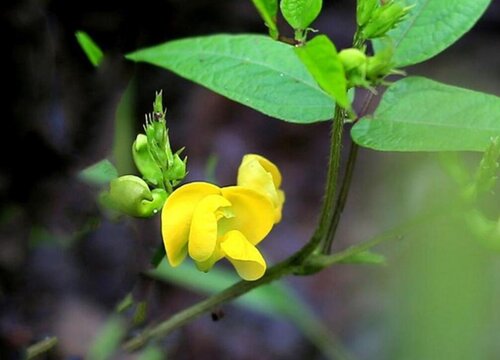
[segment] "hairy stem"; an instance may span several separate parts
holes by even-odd
[[[322,250],[325,255],[331,252],[331,248],[340,221],[341,215],[345,207],[347,200],[353,175],[359,147],[357,144],[351,141],[351,145],[344,175],[335,207],[334,213],[332,217],[332,220],[329,224]],[[365,115],[369,108],[374,98],[374,94],[370,92],[367,96],[359,115],[360,117]]]

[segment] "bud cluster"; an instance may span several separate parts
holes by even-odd
[[[373,39],[382,37],[404,19],[409,12],[412,6],[403,6],[400,1],[394,0],[385,1],[381,5],[378,0],[358,0],[357,9],[357,18],[358,32],[363,39]]]
[[[171,149],[165,117],[167,111],[163,109],[161,91],[156,96],[153,106],[153,113],[146,115],[146,121],[144,127],[144,134],[138,134],[132,146],[132,153],[134,162],[142,177],[127,175],[119,177],[111,181],[109,191],[104,193],[101,197],[102,203],[109,208],[124,214],[137,217],[148,217],[157,213],[162,207],[166,199],[173,190],[186,176],[186,166],[187,158],[181,159],[183,148],[175,152]]]

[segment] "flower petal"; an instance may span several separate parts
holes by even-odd
[[[201,182],[194,182],[180,187],[173,192],[167,199],[162,211],[162,234],[168,260],[171,266],[178,266],[183,260],[187,253],[187,245],[192,216],[198,203],[206,196],[214,194],[220,194],[220,188],[212,184]]]
[[[245,280],[252,281],[258,279],[264,275],[266,268],[266,262],[256,247],[250,243],[244,235],[240,231],[234,230],[227,233],[221,241],[221,248],[225,255],[235,268],[238,274]]]
[[[243,166],[244,169],[248,162],[249,163],[256,161],[265,169],[265,171],[270,173],[272,177],[275,187],[278,188],[281,186],[282,178],[281,174],[277,166],[273,163],[267,159],[259,155],[255,154],[248,154],[243,157],[242,162],[240,166],[240,170]],[[238,175],[238,181],[239,179],[239,174]]]
[[[218,209],[231,206],[231,203],[221,195],[208,195],[201,200],[197,205],[193,214],[189,236],[188,249],[190,257],[199,262],[207,261],[213,254],[216,247],[218,234],[217,229],[217,222],[224,214]]]
[[[261,156],[253,154],[249,154],[244,156],[238,171],[238,175],[237,184],[240,186],[245,186],[262,193],[269,197],[273,204],[275,209],[275,223],[278,223],[281,219],[281,212],[284,200],[283,192],[278,188],[281,184],[281,175],[276,165]]]
[[[222,195],[232,204],[231,209],[235,216],[231,218],[226,218],[219,220],[219,228],[224,229],[223,234],[231,230],[238,230],[254,245],[258,244],[270,231],[274,224],[274,210],[273,205],[267,197],[256,191],[246,187],[238,186],[233,186],[229,187],[225,187],[221,189]]]

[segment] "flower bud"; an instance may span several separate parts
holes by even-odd
[[[411,7],[404,7],[398,3],[390,2],[378,8],[374,11],[370,20],[362,30],[364,38],[371,39],[382,37],[390,30],[396,26],[408,13]]]
[[[379,0],[358,0],[357,5],[357,23],[359,27],[362,27],[369,22],[373,13],[377,7],[378,1]]]
[[[166,191],[162,189],[155,189],[151,191],[145,181],[136,176],[130,175],[126,175],[115,179],[110,182],[110,187],[109,191],[102,194],[100,200],[103,205],[116,211],[130,216],[139,217],[150,217],[157,213],[162,207],[167,197]]]
[[[173,159],[172,164],[164,173],[165,179],[171,181],[175,185],[183,179],[186,175],[186,165],[187,159],[185,156],[184,160],[180,159],[179,152],[173,155]]]
[[[367,58],[365,54],[361,51],[355,48],[343,49],[345,50],[340,51],[338,55],[343,65],[345,71],[350,71],[357,68],[365,66]]]
[[[152,157],[148,145],[148,141],[147,136],[143,134],[139,134],[134,142],[132,147],[132,151],[133,159],[137,168],[140,172],[145,180],[151,184],[157,186],[162,182],[163,178],[161,170],[155,161]]]
[[[392,57],[393,55],[393,49],[392,45],[386,47],[373,56],[367,59],[366,73],[366,77],[371,80],[374,81],[381,79],[390,74],[393,69]]]

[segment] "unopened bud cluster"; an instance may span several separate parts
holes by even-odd
[[[107,207],[124,214],[136,217],[148,217],[157,213],[162,207],[165,201],[176,185],[180,183],[186,175],[186,164],[187,158],[181,159],[180,155],[183,149],[173,152],[171,148],[165,118],[166,113],[163,109],[161,91],[156,96],[153,106],[153,113],[146,115],[146,122],[144,126],[144,134],[138,134],[132,146],[132,153],[134,162],[142,177],[131,175],[125,175],[111,181],[109,191],[101,196],[102,203]]]
[[[409,12],[412,7],[406,7],[396,0],[390,0],[385,2],[381,5],[378,0],[358,0],[357,9],[357,19],[358,31],[363,39],[373,39],[383,37],[387,32],[395,27],[398,23],[402,21]]]

